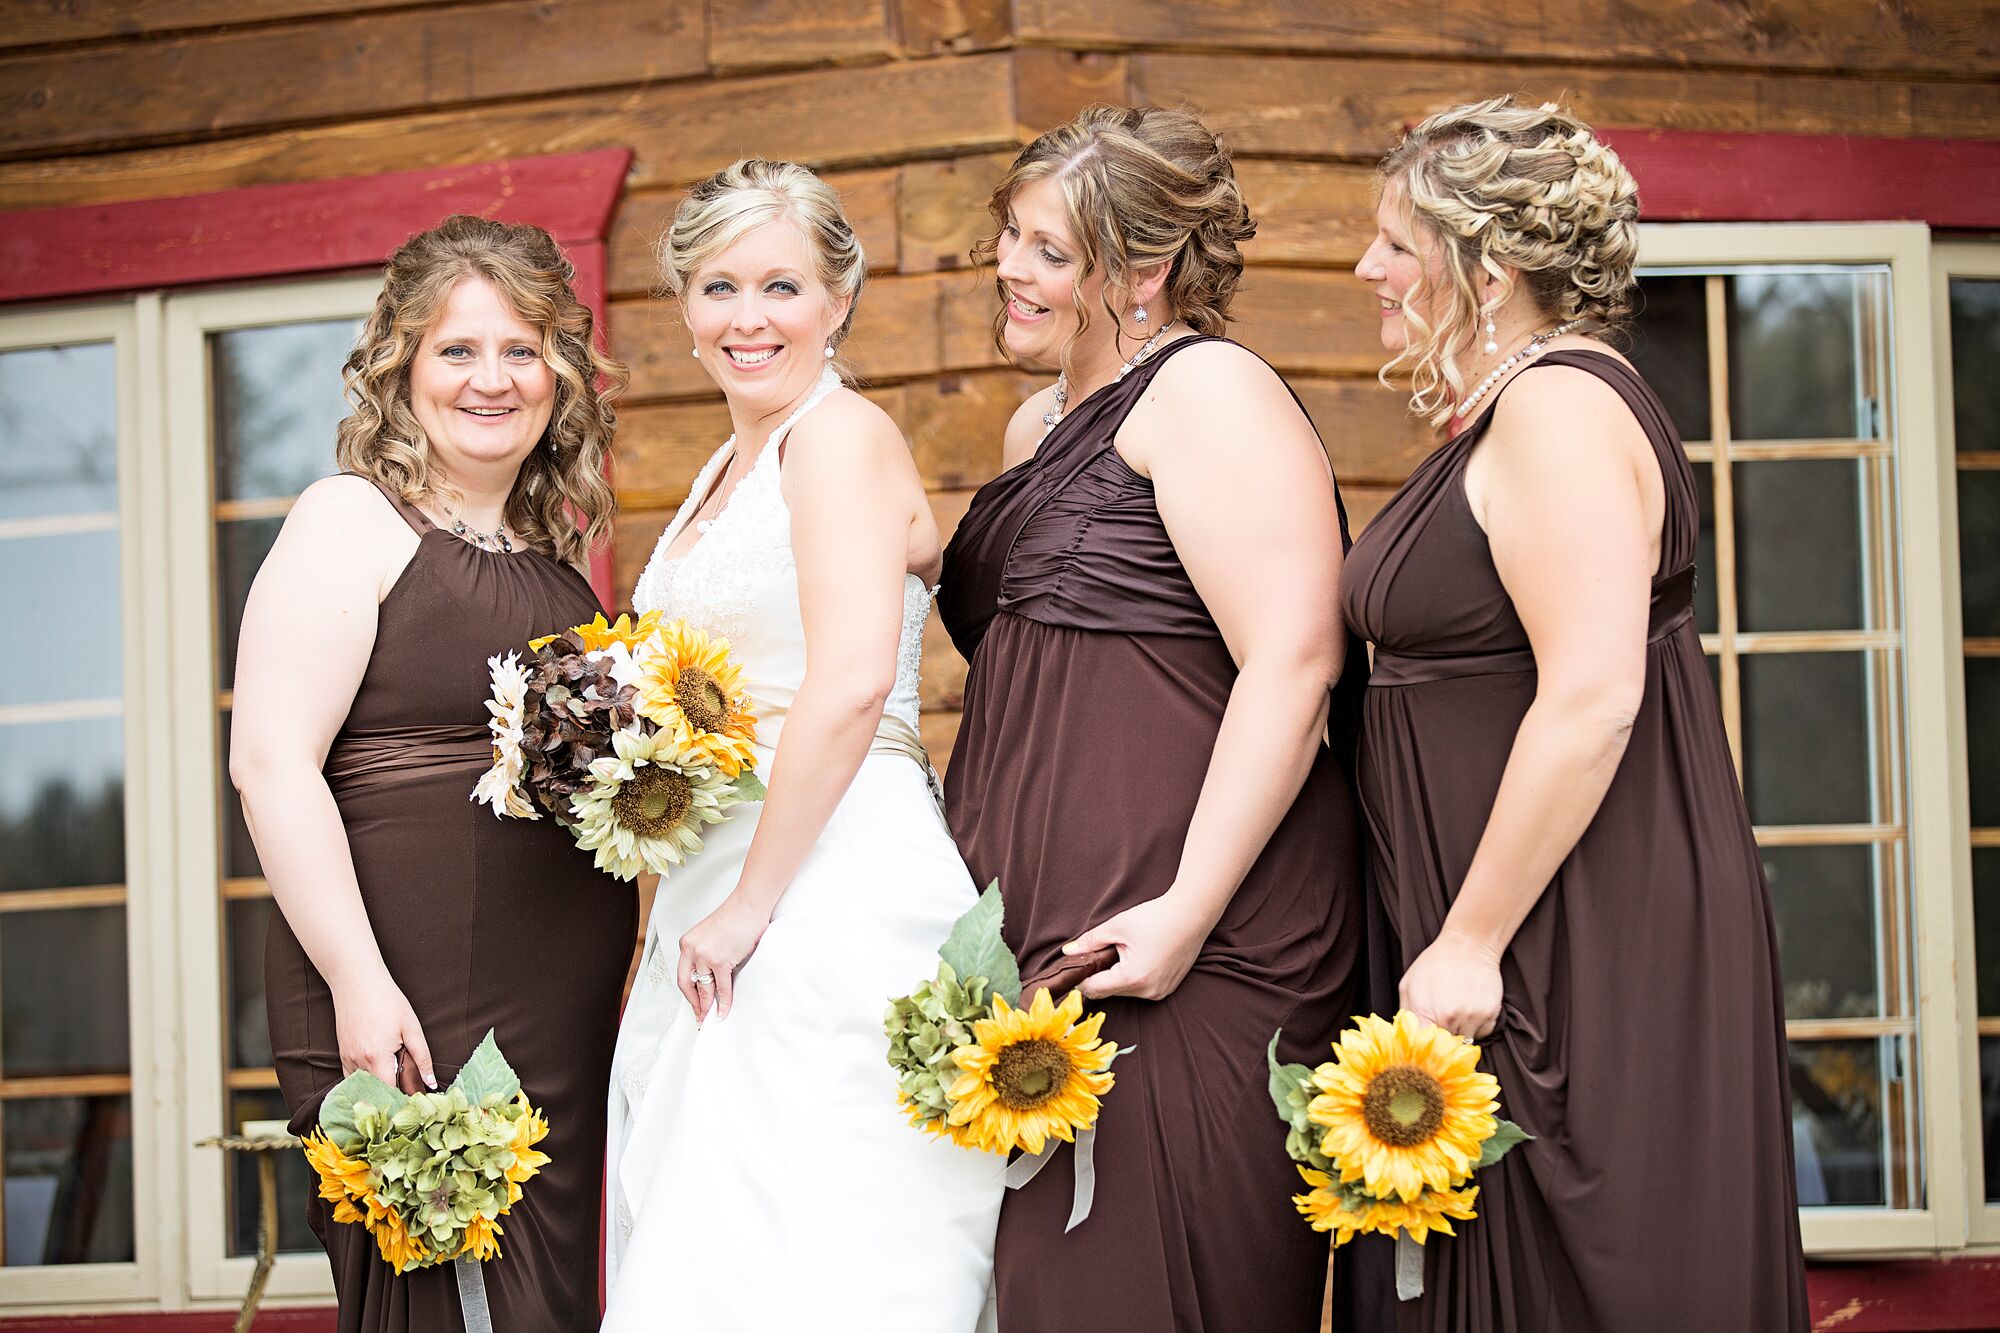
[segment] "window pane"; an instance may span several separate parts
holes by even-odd
[[[126,1072],[130,1067],[125,911],[121,905],[0,913],[0,1017],[4,1017],[4,1035],[0,1035],[0,1077]]]
[[[1629,356],[1661,399],[1684,441],[1705,441],[1712,438],[1705,290],[1707,278],[1700,276],[1649,275],[1641,277]]]
[[[342,320],[229,330],[211,335],[216,489],[217,500],[291,496],[334,470],[335,429],[348,410],[342,394],[341,367],[362,326],[361,320]]]
[[[0,891],[123,883],[124,876],[123,720],[115,717],[76,721],[0,725]]]
[[[1848,460],[1789,460],[1733,463],[1732,468],[1737,524],[1737,568],[1740,628],[1747,631],[1848,630],[1864,628],[1861,519],[1862,463]]]
[[[1967,743],[1971,821],[1973,827],[2000,827],[2000,658],[1966,658],[1965,667],[1967,714]]]
[[[130,1100],[123,1095],[9,1101],[0,1110],[0,1141],[4,1141],[6,1263],[10,1266],[54,1264],[129,1262],[135,1258]]]
[[[218,524],[216,537],[218,625],[218,681],[223,689],[232,688],[244,603],[255,574],[277,538],[283,522],[282,518],[225,521]]]
[[[229,970],[226,1004],[230,1068],[262,1068],[272,1065],[272,1050],[265,1011],[264,948],[266,929],[275,904],[268,898],[232,900],[225,905]]]
[[[1882,1109],[1884,1099],[1879,1041],[1863,1040],[1796,1042],[1791,1045],[1791,1082],[1798,1191],[1801,1205],[1881,1205],[1887,1201]]]
[[[1987,1036],[1980,1039],[1980,1087],[1984,1150],[1985,1199],[1989,1202],[2000,1202],[2000,1037]]]
[[[1855,272],[1807,273],[1773,271],[1741,274],[1728,279],[1727,294],[1731,427],[1736,440],[1775,440],[1808,438],[1873,439],[1876,432],[1865,414],[1859,356],[1864,289],[1879,297],[1886,289],[1885,275]]]
[[[117,392],[114,349],[108,342],[0,352],[0,520],[117,512],[116,431]],[[15,558],[10,550],[0,557],[10,562]]]
[[[1969,637],[2000,637],[2000,470],[1961,469],[1957,474],[1957,497],[1964,634]]]
[[[2000,451],[2000,377],[1993,372],[2000,359],[2000,278],[1952,278],[1949,283],[1951,346],[1956,447],[1962,451]]]
[[[1741,660],[1745,792],[1753,822],[1760,825],[1868,823],[1876,819],[1870,773],[1874,741],[1871,735],[1868,682],[1871,653],[1746,654]]]
[[[277,1153],[277,1205],[280,1252],[322,1252],[307,1222],[308,1201],[312,1194],[311,1172],[302,1152]],[[228,1251],[232,1256],[256,1254],[259,1199],[257,1153],[229,1153],[223,1168],[228,1174]],[[239,1132],[246,1122],[258,1120],[286,1121],[289,1117],[280,1094],[273,1089],[231,1093],[231,1132]]]
[[[1975,847],[1972,851],[1978,1012],[1982,1016],[2000,1017],[2000,847]]]
[[[1696,577],[1694,596],[1695,613],[1698,632],[1706,634],[1719,632],[1719,619],[1715,555],[1714,468],[1710,463],[1696,462],[1692,466],[1698,500],[1699,524],[1695,557]]]
[[[228,775],[227,762],[231,742],[233,713],[224,709],[220,715],[219,737],[221,762],[218,767],[219,798],[223,821],[222,873],[225,878],[261,878],[262,871],[248,827],[241,800]]]
[[[44,640],[43,660],[22,662],[17,669],[0,672],[0,706],[115,698],[121,693],[121,618],[119,614],[119,535],[114,525],[96,530],[9,538],[0,535],[0,562],[7,574],[0,582],[0,626]]]
[[[1867,1017],[1881,1015],[1875,944],[1878,858],[1887,855],[1873,846],[1770,846],[1760,850],[1772,897],[1781,946],[1787,1018],[1794,1019]]]

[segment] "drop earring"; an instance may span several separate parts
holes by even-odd
[[[833,345],[827,345],[823,350],[823,354],[825,358],[831,360],[836,354]]]
[[[1148,313],[1143,305],[1140,305],[1135,308],[1133,317],[1136,323],[1143,325],[1148,321]]]
[[[1486,340],[1482,350],[1487,355],[1493,355],[1499,350],[1495,335],[1495,323],[1489,308],[1485,322],[1484,329]]]

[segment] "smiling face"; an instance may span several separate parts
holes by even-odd
[[[811,248],[796,223],[781,217],[750,230],[689,277],[684,300],[684,315],[702,364],[732,403],[755,414],[786,409],[809,391],[826,363],[825,347],[844,321],[850,298],[835,298],[820,280]]]
[[[1061,189],[1053,178],[1045,177],[1023,186],[1011,197],[995,247],[996,273],[1006,301],[1003,337],[1008,352],[1017,359],[1061,367],[1064,352],[1083,325],[1082,309],[1094,312],[1084,339],[1109,343],[1117,332],[1103,311],[1105,280],[1101,270],[1078,280],[1083,251],[1073,234]]]
[[[1376,213],[1377,233],[1356,267],[1355,274],[1372,288],[1380,304],[1382,345],[1392,353],[1402,352],[1410,343],[1410,333],[1404,317],[1407,304],[1415,298],[1414,313],[1427,324],[1431,322],[1426,300],[1419,288],[1428,267],[1435,269],[1428,239],[1415,236],[1403,216],[1400,184],[1392,181],[1384,189]]]
[[[542,333],[519,317],[498,289],[483,277],[466,277],[454,285],[432,327],[424,334],[409,368],[410,403],[434,457],[450,475],[466,480],[487,472],[518,467],[541,440],[551,417],[557,390],[557,378],[542,354]]]

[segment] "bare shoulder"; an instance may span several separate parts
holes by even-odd
[[[1155,464],[1207,453],[1242,461],[1252,453],[1266,462],[1293,455],[1320,468],[1325,460],[1310,423],[1279,374],[1253,352],[1237,344],[1219,340],[1188,347],[1156,373],[1118,433],[1118,448],[1130,466],[1149,477]]]
[[[784,474],[823,477],[833,472],[856,472],[878,477],[913,475],[915,466],[908,443],[892,417],[878,405],[852,389],[840,389],[800,419],[784,442]]]
[[[316,480],[301,493],[288,511],[283,530],[285,538],[294,543],[348,542],[411,530],[384,494],[368,479],[350,474],[340,474]]]
[[[1007,427],[1003,444],[1003,467],[1013,467],[1033,456],[1045,432],[1044,417],[1055,408],[1055,385],[1051,383],[1031,394],[1014,412]]]
[[[1623,396],[1609,382],[1588,370],[1570,365],[1542,364],[1522,373],[1504,388],[1481,451],[1508,457],[1525,453],[1561,455],[1574,450],[1601,450],[1604,440],[1613,439],[1637,449],[1649,449],[1644,432]]]

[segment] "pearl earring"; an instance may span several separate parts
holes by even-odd
[[[691,356],[699,361],[700,355],[698,347],[691,349]]]
[[[1145,324],[1148,320],[1148,314],[1144,306],[1140,305],[1135,308],[1134,313],[1134,321],[1140,324]]]
[[[834,347],[828,344],[823,350],[824,357],[830,360],[836,355]]]
[[[1495,336],[1495,323],[1489,309],[1484,327],[1486,341],[1482,350],[1487,355],[1492,355],[1498,352],[1498,346]]]

